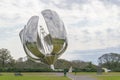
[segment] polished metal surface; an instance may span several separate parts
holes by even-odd
[[[24,28],[24,29],[21,30],[20,34],[20,38],[23,45],[23,47],[28,57],[33,60],[39,62],[43,62],[49,65],[53,65],[57,59],[62,54],[63,54],[66,49],[68,44],[67,40],[67,36],[66,31],[64,25],[64,24],[55,11],[49,10],[45,10],[40,13],[43,15],[43,16],[46,23],[48,32],[45,31],[45,26],[43,26],[39,25],[39,16],[32,16],[29,20],[27,24]]]

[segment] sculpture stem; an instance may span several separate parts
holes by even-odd
[[[53,63],[52,65],[51,63],[50,68],[53,70],[55,70]]]

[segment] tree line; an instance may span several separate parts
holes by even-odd
[[[100,67],[104,67],[110,69],[111,71],[120,72],[120,54],[114,53],[108,53],[110,54],[105,54],[98,58],[99,64]]]
[[[93,62],[86,62],[78,60],[68,61],[64,59],[58,59],[55,64],[55,68],[58,69],[66,69],[68,70],[71,66],[73,67],[73,71],[89,72],[95,72],[97,71],[97,67],[100,66],[105,67],[112,70],[113,71],[120,71],[119,66],[120,68],[120,54],[112,53],[108,53],[110,54],[105,54],[100,57],[99,58],[98,60],[100,65],[95,65],[91,63]],[[24,72],[45,72],[52,71],[49,66],[49,65],[43,63],[39,63],[35,62],[30,59],[26,57],[22,58],[24,57],[22,57],[16,60],[14,59],[13,58],[10,54],[10,51],[7,49],[4,48],[0,49],[0,72],[17,72],[17,71],[21,72],[19,71]]]

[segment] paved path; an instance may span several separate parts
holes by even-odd
[[[86,75],[76,75],[69,73],[67,73],[67,77],[71,79],[72,80],[95,80],[97,79],[90,77],[92,76]],[[62,73],[54,73],[58,76],[64,76],[64,74]]]

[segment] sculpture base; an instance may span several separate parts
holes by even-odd
[[[53,70],[55,70],[53,63],[51,66],[50,64],[50,68]]]

